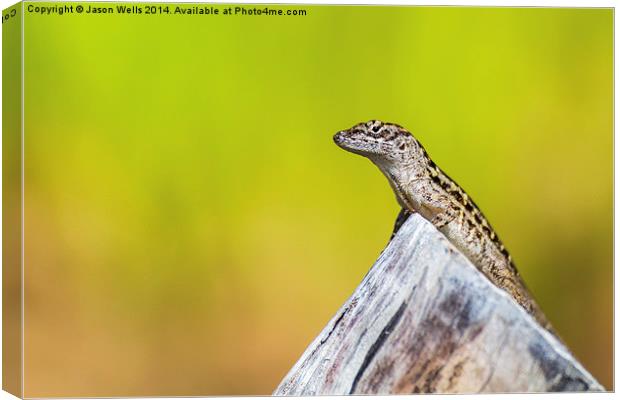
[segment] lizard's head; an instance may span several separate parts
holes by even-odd
[[[411,134],[405,129],[398,125],[390,123],[386,123],[376,120],[372,120],[368,122],[358,124],[347,130],[340,131],[334,135],[334,142],[340,147],[348,151],[365,156],[378,163],[392,163],[407,160],[410,156],[412,150],[417,147],[417,143]]]

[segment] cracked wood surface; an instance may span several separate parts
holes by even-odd
[[[541,327],[507,294],[493,285],[429,223],[416,214],[408,219],[389,244],[353,294],[306,350],[275,391],[273,395],[309,395],[439,393],[580,391],[605,390],[580,364],[560,341]]]

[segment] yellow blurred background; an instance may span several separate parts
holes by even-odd
[[[613,11],[608,9],[307,6],[269,7],[307,10],[307,16],[95,15],[89,14],[25,15],[25,393],[27,397],[269,394],[364,276],[389,238],[398,207],[386,180],[370,162],[342,151],[331,142],[333,133],[361,121],[377,118],[401,124],[413,132],[437,163],[474,198],[503,240],[539,303],[578,359],[607,388],[612,390],[612,315]]]

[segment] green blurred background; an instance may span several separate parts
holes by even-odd
[[[534,295],[576,356],[608,389],[612,389],[612,126],[612,9],[586,9],[307,6],[271,7],[308,10],[307,17],[126,15],[25,15],[25,396],[69,396],[269,394],[362,278],[388,240],[398,207],[385,179],[370,162],[336,148],[331,137],[338,130],[374,118],[400,123],[413,132],[437,163],[469,192],[498,231]]]

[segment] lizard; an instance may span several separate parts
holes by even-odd
[[[350,152],[364,156],[376,165],[388,180],[399,204],[402,208],[396,220],[392,237],[411,214],[417,213],[430,222],[488,278],[492,284],[506,292],[545,329],[557,337],[550,323],[530,293],[513,262],[511,256],[485,217],[469,195],[431,160],[423,146],[409,131],[399,125],[375,120],[360,123],[349,129],[337,132],[333,139],[338,146]]]

